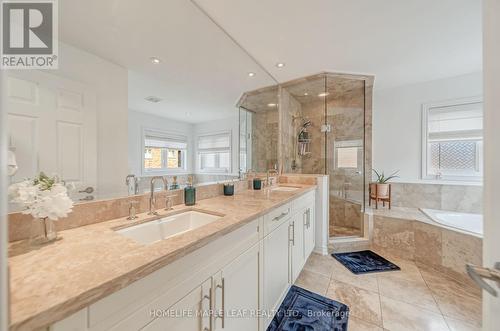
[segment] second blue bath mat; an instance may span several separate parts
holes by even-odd
[[[354,252],[344,253],[335,253],[331,255],[341,263],[353,273],[358,274],[387,271],[400,270],[398,266],[389,261],[375,253],[369,250]]]

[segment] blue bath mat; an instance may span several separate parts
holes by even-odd
[[[296,286],[292,286],[289,291],[267,330],[268,331],[324,331],[328,330],[337,331],[346,331],[348,319],[349,309],[346,305],[306,290]]]
[[[361,274],[374,272],[378,272],[400,270],[398,266],[394,264],[375,253],[369,250],[354,252],[344,253],[335,253],[331,255],[341,263],[353,273],[356,274]]]

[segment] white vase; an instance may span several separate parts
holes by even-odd
[[[33,246],[37,246],[52,242],[57,239],[57,233],[55,227],[54,221],[48,218],[33,218],[32,223],[30,230],[30,244]]]

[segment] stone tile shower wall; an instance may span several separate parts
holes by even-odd
[[[257,112],[253,113],[252,130],[252,169],[258,172],[265,172],[269,169],[274,168],[274,165],[278,163],[278,152],[279,116],[277,108],[276,110],[272,110]]]

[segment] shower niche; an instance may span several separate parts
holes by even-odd
[[[316,174],[325,174],[329,176],[329,237],[357,237],[363,235],[363,215],[372,166],[371,145],[372,138],[371,125],[373,76],[326,73],[321,73],[244,94],[240,101],[240,146],[241,171],[252,169],[261,173],[276,166],[285,173]]]

